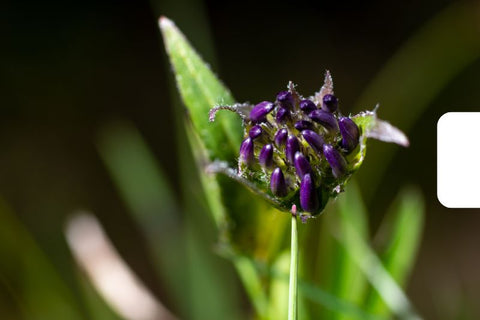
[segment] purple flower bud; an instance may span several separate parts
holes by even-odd
[[[342,136],[342,144],[341,142],[342,147],[348,151],[352,151],[358,145],[359,141],[359,129],[357,125],[356,125],[354,121],[347,117],[343,117],[339,119],[339,126],[340,132]]]
[[[318,134],[315,132],[311,130],[305,130],[301,132],[304,138],[307,142],[316,152],[321,153],[323,148],[324,143],[324,139]]]
[[[337,110],[338,104],[338,100],[334,95],[330,94],[326,94],[323,98],[322,109],[329,112],[333,112]]]
[[[294,104],[294,100],[292,94],[288,91],[282,91],[277,94],[277,101],[278,101],[280,106],[287,109],[293,109]]]
[[[274,108],[274,104],[271,102],[267,101],[263,101],[255,106],[253,108],[250,112],[250,120],[255,123],[265,121],[266,115],[271,112]]]
[[[313,178],[309,172],[303,176],[300,187],[300,204],[303,210],[307,212],[315,212],[319,207],[319,200],[316,192],[314,183]]]
[[[294,162],[294,157],[296,153],[296,152],[300,151],[300,147],[298,139],[293,135],[289,135],[286,142],[286,147],[285,151],[286,157],[289,162],[293,164]]]
[[[278,123],[282,123],[290,116],[290,112],[288,109],[281,107],[280,107],[277,112],[276,115],[276,120]]]
[[[287,129],[283,128],[276,132],[275,136],[274,137],[274,141],[277,147],[280,147],[285,144],[285,143],[287,139],[288,133]]]
[[[263,131],[260,125],[256,125],[252,127],[249,132],[249,137],[253,139],[257,138],[258,137],[262,134]]]
[[[332,172],[335,178],[338,178],[343,175],[346,171],[347,164],[346,161],[339,151],[335,149],[332,145],[326,143],[323,147],[323,152],[326,159],[332,169]]]
[[[253,139],[249,138],[246,138],[242,143],[240,149],[240,160],[249,166],[253,164],[254,162],[254,144]]]
[[[311,167],[309,162],[305,156],[300,152],[295,153],[295,160],[294,158],[296,171],[300,179],[302,179],[305,174],[310,173],[311,173]]]
[[[310,100],[305,99],[300,102],[300,109],[307,114],[308,114],[313,111],[317,109],[316,105]]]
[[[302,131],[307,129],[311,130],[314,129],[314,126],[312,122],[304,120],[300,120],[295,123],[294,126],[297,130]]]
[[[281,169],[277,167],[273,171],[271,175],[270,186],[270,188],[273,194],[277,196],[282,197],[286,196],[287,192],[287,188],[285,180],[283,173]]]
[[[318,123],[330,131],[334,131],[338,130],[338,126],[337,121],[335,117],[332,113],[322,110],[315,110],[309,114],[309,117],[314,121]]]
[[[260,152],[259,157],[259,164],[265,168],[271,168],[273,165],[273,148],[271,144],[268,144],[264,145]]]

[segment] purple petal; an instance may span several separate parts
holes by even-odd
[[[295,128],[300,131],[308,129],[311,130],[315,127],[314,126],[312,122],[304,120],[299,120],[301,121],[297,121],[294,125]]]
[[[300,204],[303,210],[307,212],[315,212],[319,207],[319,200],[316,192],[314,183],[313,178],[309,172],[303,176],[300,187]]]
[[[344,158],[339,151],[335,149],[332,145],[328,144],[325,144],[323,148],[323,152],[326,159],[332,169],[332,172],[335,178],[338,178],[345,174],[347,168],[347,164]]]
[[[274,104],[271,102],[267,101],[263,101],[255,106],[251,111],[250,114],[250,120],[255,123],[265,121],[266,117],[267,114],[271,112],[274,108]]]
[[[315,132],[311,130],[304,130],[303,132],[302,130],[302,135],[307,142],[316,152],[321,153],[323,150],[324,140],[320,135]]]
[[[305,174],[310,173],[311,173],[311,167],[309,162],[305,156],[300,152],[296,152],[294,162],[297,174],[301,180]]]
[[[274,141],[277,147],[280,147],[285,144],[285,143],[287,139],[288,133],[287,129],[283,128],[276,132],[275,136],[274,137]]]
[[[288,91],[282,91],[277,94],[277,101],[278,101],[280,106],[287,109],[292,110],[294,105],[294,100],[292,94]]]
[[[333,112],[337,110],[338,106],[338,100],[334,95],[330,94],[326,94],[323,98],[322,109],[328,112]]]
[[[271,144],[268,144],[264,145],[260,152],[259,157],[259,164],[265,168],[271,168],[273,165],[273,148]]]
[[[285,151],[286,157],[289,162],[293,164],[294,162],[294,157],[296,153],[296,152],[300,151],[300,147],[298,139],[294,136],[293,135],[289,135],[286,142],[286,147]]]
[[[316,105],[310,100],[309,100],[305,99],[307,100],[302,100],[300,103],[300,109],[307,114],[308,114],[313,111],[318,109],[317,108]]]
[[[256,125],[252,127],[249,132],[249,137],[253,139],[257,138],[258,137],[262,134],[263,131],[260,125]]]
[[[277,112],[276,115],[276,121],[279,123],[284,123],[287,118],[290,117],[290,112],[288,109],[281,107],[280,107]]]
[[[359,141],[359,129],[357,125],[356,125],[354,121],[347,117],[343,117],[339,119],[339,126],[340,132],[342,136],[342,144],[341,142],[342,147],[348,151],[352,151],[358,145]]]
[[[338,126],[337,121],[335,117],[332,113],[322,110],[315,110],[309,114],[309,117],[314,121],[318,123],[330,131],[334,131],[338,130]]]
[[[270,187],[273,194],[277,196],[282,197],[286,196],[287,192],[287,189],[285,179],[283,173],[281,169],[277,167],[273,171],[271,176]]]
[[[242,143],[240,149],[240,160],[244,163],[250,166],[254,163],[254,144],[253,139],[249,138],[246,138]]]

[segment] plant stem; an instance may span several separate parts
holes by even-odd
[[[297,291],[298,293],[297,284],[298,258],[298,244],[297,221],[297,217],[295,212],[292,212],[291,229],[291,260],[290,267],[289,290],[288,313],[288,320],[297,320]]]

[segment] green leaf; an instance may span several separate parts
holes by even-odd
[[[414,263],[421,240],[422,229],[424,220],[424,208],[423,199],[420,191],[414,188],[405,188],[399,195],[394,205],[385,218],[379,230],[377,237],[382,243],[382,247],[380,254],[383,264],[385,268],[396,282],[401,286],[405,286],[407,280]],[[378,294],[375,292],[371,292],[366,303],[366,309],[375,314],[388,315],[388,310]]]
[[[333,231],[329,232],[335,232],[346,243],[351,243],[355,236],[360,237],[363,241],[367,241],[369,236],[368,220],[366,210],[359,189],[352,180],[347,188],[346,192],[338,197],[338,213],[327,217],[332,220]],[[332,287],[331,292],[339,298],[350,302],[357,305],[361,303],[366,292],[366,279],[360,268],[349,252],[349,248],[341,245],[337,242],[333,242],[334,250],[330,250],[334,257],[334,261],[333,265],[330,269],[332,282]],[[330,318],[335,319],[346,319],[345,315],[341,313],[336,313]],[[351,233],[350,224],[355,226],[355,234]]]
[[[273,277],[270,281],[270,287],[269,294],[270,292],[269,303],[269,319],[283,319],[286,317],[288,310],[288,298],[289,288],[288,277]],[[288,275],[289,271],[290,263],[290,251],[286,251],[281,254],[273,264],[272,267],[275,270],[280,274]]]
[[[209,122],[209,111],[212,107],[222,105],[231,105],[235,102],[230,92],[216,77],[209,67],[200,57],[171,20],[161,17],[159,23],[167,52],[174,70],[175,77],[180,93],[196,132],[200,137],[205,146],[209,160],[219,159],[233,162],[240,146],[243,133],[240,120],[236,115],[228,113],[223,114],[213,123]]]
[[[360,269],[373,287],[378,293],[382,300],[397,317],[403,319],[419,319],[405,293],[392,276],[384,267],[380,259],[364,238],[358,233],[357,228],[350,220],[345,220],[344,228],[344,236],[335,234],[337,238],[343,245],[350,256]],[[349,215],[353,213],[347,212],[347,210],[355,212],[357,206],[340,207],[341,215]]]
[[[323,306],[334,314],[339,313],[344,315],[349,319],[384,319],[368,313],[363,310],[357,305],[338,297],[299,277],[298,281],[299,295],[315,303]],[[285,297],[283,297],[284,291],[288,292],[289,266],[289,252],[285,251],[268,271],[272,277],[272,285],[270,294],[273,304],[272,308],[283,301]],[[286,311],[286,307],[284,304],[280,309],[284,311],[274,310],[271,314],[279,315],[275,317],[270,317],[270,319],[281,319],[285,317]],[[305,309],[299,309],[299,316],[300,320],[304,318]],[[274,287],[282,289],[280,293],[272,291]],[[319,319],[318,314],[314,314],[311,319]]]
[[[122,320],[122,318],[113,311],[99,295],[87,278],[86,279],[85,275],[78,272],[77,275],[78,282],[87,308],[89,312],[89,319],[94,320]]]
[[[25,228],[6,204],[0,198],[0,277],[2,284],[6,285],[18,304],[20,311],[25,319],[69,319],[76,320],[84,319],[85,315],[81,312],[73,293],[62,280],[54,266],[50,262],[44,252],[40,249],[31,235]]]
[[[164,283],[176,299],[177,303],[181,304],[183,295],[180,289],[184,281],[181,270],[185,258],[181,254],[184,249],[179,222],[181,212],[177,205],[170,185],[165,174],[157,164],[154,157],[138,131],[129,122],[117,122],[103,128],[99,135],[97,142],[97,148],[106,167],[116,187],[134,219],[143,230],[147,240],[150,253],[156,266],[156,270]]]

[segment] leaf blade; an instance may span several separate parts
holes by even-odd
[[[234,104],[234,99],[231,93],[217,78],[206,63],[199,56],[184,36],[171,20],[162,17],[159,22],[168,56],[173,67],[178,89],[189,112],[193,125],[205,145],[210,160],[218,159],[230,161],[234,160],[242,138],[243,131],[240,120],[233,114],[225,113],[213,123],[209,122],[209,111],[213,106]]]

